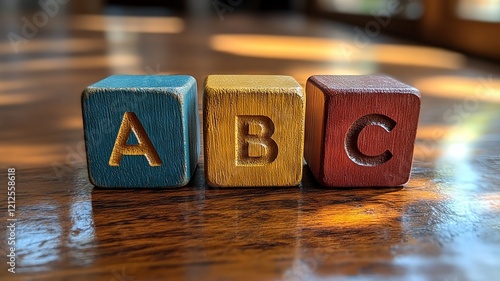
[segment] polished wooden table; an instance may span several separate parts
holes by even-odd
[[[2,216],[0,232],[2,253],[1,280],[407,280],[497,280],[500,273],[500,66],[451,51],[428,47],[382,35],[361,38],[351,26],[296,16],[278,15],[253,17],[227,14],[224,20],[214,19],[114,17],[58,15],[20,46],[17,54],[6,39],[0,43],[0,178],[4,189],[1,196]],[[202,158],[191,184],[175,189],[98,189],[89,184],[86,167],[79,95],[86,86],[113,73],[180,73],[194,75],[199,88],[207,75],[231,73],[292,75],[303,85],[309,75],[386,73],[421,89],[422,107],[411,180],[405,187],[391,188],[335,189],[322,188],[313,179],[306,165],[301,186],[290,188],[221,189],[208,187],[204,181]],[[9,218],[15,219],[16,274],[8,272]],[[11,218],[7,213],[7,176],[9,167],[15,168],[15,211]],[[19,26],[1,25],[4,32],[19,30]]]

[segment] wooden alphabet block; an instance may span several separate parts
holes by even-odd
[[[412,161],[414,144],[420,108],[420,95],[417,89],[385,76],[328,76],[313,76],[308,79],[306,87],[307,98],[305,146],[305,158],[316,179],[325,186],[349,187],[358,186],[398,186],[406,183],[409,179]]]
[[[298,185],[302,177],[302,167],[304,132],[305,106],[305,95],[302,88],[292,77],[286,76],[260,75],[211,75],[206,79],[204,89],[204,143],[205,177],[209,185],[220,187],[261,186],[291,186]]]
[[[196,167],[200,151],[197,86],[194,77],[181,75],[116,75],[109,77],[86,88],[82,95],[82,107],[89,176],[91,182],[98,187],[170,187],[182,186],[188,183]]]

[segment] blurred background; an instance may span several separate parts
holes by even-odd
[[[43,22],[43,16],[32,18],[33,13],[40,10],[47,11],[50,19],[57,14],[75,14],[157,16],[162,17],[173,16],[197,18],[218,16],[221,21],[230,15],[243,14],[256,16],[268,13],[287,13],[344,22],[368,28],[372,34],[377,32],[390,33],[428,44],[443,46],[479,56],[499,60],[500,41],[496,38],[500,31],[500,0],[445,0],[441,1],[423,0],[274,0],[267,1],[257,0],[147,0],[140,1],[126,0],[91,0],[87,1],[63,0],[1,0],[2,18],[6,19],[6,25],[14,30],[19,26],[21,17],[25,16],[34,24]],[[374,19],[378,24],[370,23]]]
[[[86,86],[111,74],[122,73],[140,74],[179,73],[194,75],[200,86],[207,75],[216,73],[277,74],[292,75],[303,85],[308,77],[315,74],[357,74],[386,73],[419,88],[424,95],[423,104],[446,104],[469,97],[479,88],[481,93],[490,93],[499,89],[500,33],[500,0],[450,0],[442,1],[420,0],[274,0],[270,1],[246,0],[173,1],[169,0],[91,0],[87,1],[65,0],[0,0],[0,106],[2,110],[0,149],[3,164],[14,162],[30,166],[67,164],[68,146],[74,151],[83,146],[79,95]],[[421,121],[430,116],[438,123],[456,123],[447,119],[439,107],[428,108]],[[479,100],[499,100],[497,95],[481,94]],[[85,163],[85,155],[80,148],[76,163]]]
[[[83,139],[79,95],[85,87],[109,75],[118,73],[139,74],[177,73],[194,75],[201,90],[202,82],[208,74],[278,74],[291,75],[303,85],[309,76],[317,74],[358,74],[387,73],[422,90],[425,113],[420,123],[453,125],[457,123],[453,117],[443,115],[443,107],[472,96],[480,101],[497,102],[500,82],[500,0],[278,0],[143,0],[139,1],[125,0],[0,0],[0,105],[2,112],[0,154],[5,155],[0,162],[36,166],[58,163],[67,164],[68,145],[76,152]],[[80,150],[77,163],[85,163],[85,154]]]

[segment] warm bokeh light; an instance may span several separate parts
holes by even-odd
[[[418,88],[423,93],[427,95],[439,96],[444,98],[463,99],[467,99],[481,101],[500,102],[500,79],[485,76],[471,77],[449,76],[431,76],[414,81],[414,86]]]
[[[181,18],[175,17],[155,17],[147,16],[149,17],[127,16],[80,15],[72,17],[72,28],[78,30],[110,32],[122,32],[145,33],[156,33],[160,34],[179,33],[184,30],[184,22]]]
[[[24,88],[26,84],[24,81],[14,80],[2,80],[0,84],[0,94],[3,94],[10,91],[15,91]]]
[[[32,143],[28,144],[14,144],[9,144],[0,146],[0,155],[3,155],[0,160],[0,165],[7,166],[17,165],[24,167],[44,166],[55,161],[61,161],[64,157],[65,153],[63,148],[58,144],[34,145]],[[2,161],[2,159],[8,160],[9,162]],[[16,159],[13,163],[11,159]]]
[[[140,59],[138,55],[134,54],[125,54],[117,53],[119,54],[103,55],[95,55],[79,57],[66,57],[44,58],[33,59],[24,61],[3,63],[0,67],[0,73],[6,73],[15,70],[19,70],[27,72],[49,71],[70,70],[94,69],[97,68],[115,68],[124,71],[126,66],[132,68],[140,66]]]
[[[104,40],[96,38],[52,38],[48,39],[35,39],[26,44],[23,44],[21,48],[23,54],[40,52],[38,53],[78,53],[87,52],[105,49],[106,45]],[[0,53],[14,53],[14,50],[9,42],[0,43]]]
[[[462,68],[466,60],[462,54],[442,49],[430,47],[406,45],[378,44],[373,44],[373,56],[368,58],[380,63],[411,66],[436,68],[451,69],[458,69]]]
[[[431,47],[383,44],[358,44],[336,39],[294,36],[254,35],[223,34],[213,36],[210,43],[212,48],[217,51],[243,56],[276,59],[305,60],[326,62],[330,61],[359,62],[370,62],[375,63],[451,69],[457,69],[463,66],[465,59],[463,55],[450,51]]]
[[[268,58],[308,60],[319,61],[336,60],[347,60],[348,58],[342,51],[342,41],[333,39],[328,39],[308,37],[281,36],[263,35],[216,35],[212,37],[211,44],[212,48],[218,51],[225,52],[237,55]]]
[[[417,134],[416,136],[417,140],[439,140],[446,136],[446,134],[450,131],[450,127],[449,126],[441,125],[427,125],[425,126],[419,126],[417,130]]]
[[[0,94],[0,106],[5,106],[18,105],[26,103],[34,102],[37,100],[35,96],[31,95],[24,95],[16,93],[17,94],[7,94],[4,93]]]
[[[82,129],[83,127],[83,123],[82,116],[80,115],[74,115],[76,116],[71,116],[71,117],[60,120],[59,127],[62,129]]]

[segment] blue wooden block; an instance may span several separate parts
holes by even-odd
[[[89,176],[91,183],[100,187],[174,187],[187,185],[197,165],[200,149],[197,85],[194,77],[182,75],[114,75],[87,87],[82,94],[82,107]]]

